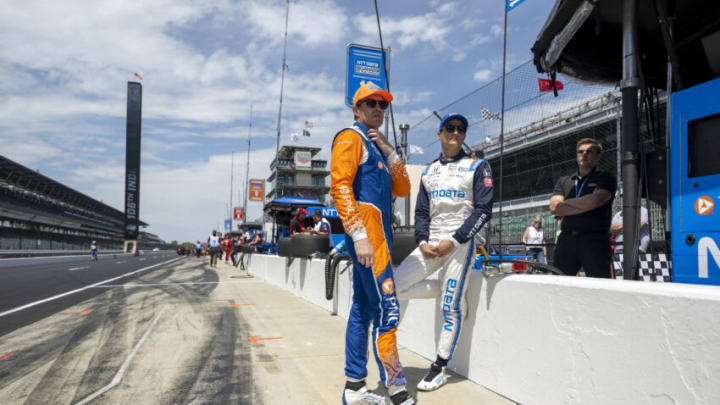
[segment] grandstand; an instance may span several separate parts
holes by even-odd
[[[601,96],[578,104],[509,132],[505,136],[503,156],[503,243],[515,244],[520,243],[522,235],[534,216],[541,214],[547,242],[554,242],[556,224],[548,208],[549,200],[556,182],[561,176],[572,174],[577,170],[575,149],[577,141],[583,138],[596,138],[603,146],[603,157],[598,167],[619,177],[621,159],[619,144],[622,113],[619,92],[610,92]],[[494,217],[488,230],[491,241],[497,241],[499,230],[498,216],[499,212],[500,156],[500,146],[497,142],[475,144],[472,149],[483,151],[493,170],[493,182],[495,189]],[[652,152],[665,147],[665,120],[649,119],[659,126],[649,131],[648,120],[645,116],[641,121],[641,136],[644,152]],[[649,209],[653,241],[664,241],[664,210],[654,203],[643,201]],[[664,117],[665,103],[661,98],[655,113],[657,117]],[[621,200],[616,197],[613,213],[621,208]]]
[[[119,250],[123,249],[124,227],[124,213],[7,158],[0,155],[0,249],[82,250],[87,250],[91,241],[95,239],[102,250]],[[138,242],[140,248],[160,247],[165,244],[158,236],[142,231]],[[149,225],[141,222],[142,227]]]

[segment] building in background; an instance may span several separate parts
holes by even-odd
[[[326,182],[329,172],[327,168],[327,160],[312,159],[321,151],[321,148],[300,146],[290,146],[286,145],[281,148],[277,157],[270,165],[271,174],[267,181],[271,189],[266,193],[266,198],[273,199],[286,196],[294,196],[315,198],[327,205],[332,205],[329,196],[329,187]]]
[[[102,250],[122,248],[124,237],[124,212],[114,208],[5,157],[0,155],[0,249],[83,250],[89,249],[90,242],[95,240]],[[139,247],[145,249],[155,247],[162,247],[166,244],[156,235],[140,231]],[[148,227],[146,223],[140,221],[140,227]]]

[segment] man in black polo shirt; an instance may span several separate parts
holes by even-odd
[[[563,217],[560,234],[554,256],[554,265],[568,275],[576,275],[581,266],[584,270],[587,277],[610,278],[611,255],[609,233],[612,215],[612,205],[617,185],[616,179],[612,174],[598,170],[597,165],[602,155],[602,146],[595,139],[585,138],[578,141],[576,149],[577,155],[578,171],[574,176],[562,176],[556,184],[550,202],[550,210],[552,214]]]

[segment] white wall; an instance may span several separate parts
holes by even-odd
[[[496,276],[484,279],[481,272],[474,271],[468,292],[468,316],[450,368],[474,381],[511,399],[526,404],[720,404],[720,318],[720,287],[604,280],[582,278],[532,275]],[[249,268],[253,274],[330,311],[333,304],[324,298],[324,260],[297,259],[286,269],[285,259],[274,256],[253,255]],[[403,316],[398,333],[399,344],[429,359],[435,358],[434,340],[429,336],[437,336],[442,318],[436,300],[427,299],[402,302]],[[339,279],[339,315],[347,319],[351,293],[351,272],[349,268]]]

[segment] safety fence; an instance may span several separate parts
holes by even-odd
[[[577,170],[575,149],[577,141],[583,138],[595,138],[603,147],[603,156],[598,165],[599,169],[612,173],[621,181],[620,168],[621,96],[615,89],[606,86],[590,85],[563,75],[556,77],[557,98],[552,90],[547,92],[548,78],[538,73],[530,60],[507,73],[505,97],[504,150],[501,158],[499,141],[500,131],[502,78],[498,78],[439,108],[431,106],[441,116],[450,112],[461,113],[470,119],[466,143],[477,151],[482,151],[492,167],[496,207],[500,200],[511,203],[509,209],[504,208],[502,223],[502,244],[520,244],[522,234],[536,215],[542,216],[546,242],[554,243],[557,227],[555,220],[548,210],[549,198],[558,179]],[[409,128],[410,163],[425,164],[436,158],[440,151],[437,135],[439,121],[435,114],[430,114]],[[665,146],[665,121],[642,116],[640,122],[642,149],[646,152],[657,151]],[[649,209],[652,239],[659,242],[665,238],[664,210],[652,202],[642,201]],[[496,215],[487,228],[488,242],[498,244],[500,233],[499,215]],[[656,107],[655,118],[665,115],[665,104],[661,97]],[[613,214],[622,208],[621,198],[616,198],[613,209]],[[502,174],[502,199],[500,195],[501,170]],[[547,201],[535,201],[541,196]],[[526,200],[532,203],[516,204]]]
[[[531,59],[506,73],[504,134],[508,134],[516,130],[603,95],[613,90],[605,86],[588,85],[566,76],[559,75],[555,81],[562,83],[562,90],[558,90],[558,97],[554,97],[553,91],[541,91],[540,85],[548,78],[538,73]],[[471,146],[479,145],[485,142],[497,144],[500,133],[501,111],[502,77],[498,77],[484,85],[443,106],[428,106],[442,115],[452,112],[465,115],[469,121],[469,128],[466,142]],[[420,148],[410,148],[416,152],[410,154],[410,162],[420,164],[429,162],[439,154],[440,146],[437,140],[438,119],[434,114],[430,114],[410,127],[409,143]]]

